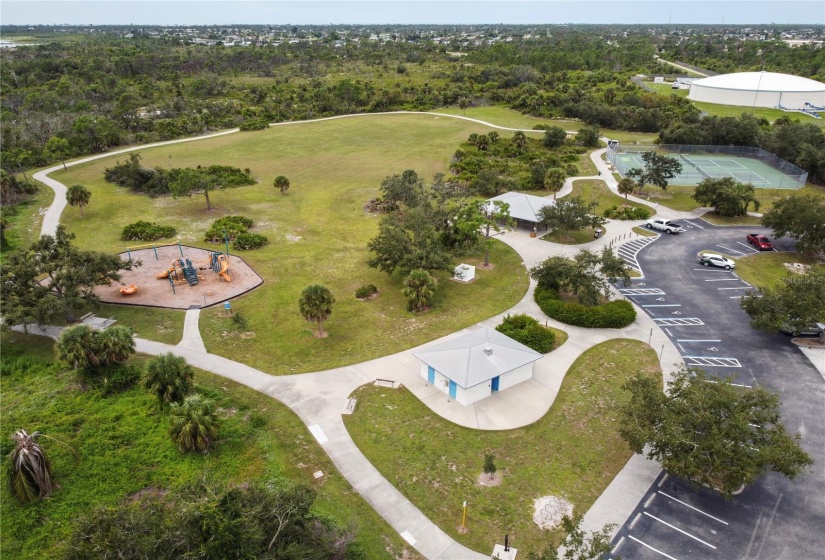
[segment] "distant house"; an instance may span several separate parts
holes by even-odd
[[[533,378],[533,365],[543,355],[491,328],[485,327],[412,354],[422,362],[421,374],[424,379],[462,405],[469,405],[486,397]]]
[[[509,192],[497,196],[488,200],[488,204],[494,201],[501,201],[509,204],[509,211],[511,218],[516,219],[517,227],[531,230],[537,227],[540,220],[539,211],[545,206],[554,204],[552,199],[513,192]]]

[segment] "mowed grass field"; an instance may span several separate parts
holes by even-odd
[[[213,211],[207,211],[204,197],[151,199],[105,182],[103,171],[128,155],[114,156],[56,172],[51,176],[67,185],[84,184],[93,194],[82,220],[76,208],[66,208],[62,220],[82,248],[121,253],[127,244],[118,239],[123,226],[144,219],[176,227],[182,243],[218,249],[223,247],[204,243],[201,238],[213,220],[226,215],[244,214],[256,221],[253,231],[266,235],[271,242],[264,248],[241,255],[264,279],[263,286],[232,302],[233,312],[244,315],[249,326],[240,329],[219,307],[203,311],[199,326],[208,350],[275,374],[297,373],[345,365],[403,350],[458,330],[510,308],[525,294],[529,280],[518,254],[498,241],[490,254],[495,270],[478,272],[478,280],[468,286],[451,281],[448,274],[438,274],[440,285],[433,310],[419,316],[409,313],[400,292],[402,277],[390,277],[368,267],[367,242],[376,234],[380,217],[364,212],[363,205],[378,194],[381,181],[389,175],[413,168],[428,182],[436,172],[446,172],[451,155],[471,132],[486,133],[489,127],[467,121],[430,115],[370,115],[276,126],[264,131],[237,133],[215,138],[140,150],[143,166],[179,167],[218,164],[249,168],[259,184],[211,193]],[[336,298],[332,316],[324,325],[330,336],[320,341],[313,336],[313,326],[304,321],[297,308],[302,288],[315,282],[328,286]],[[354,290],[370,282],[379,288],[381,297],[368,303],[355,300]],[[275,175],[287,175],[292,186],[285,196],[271,186]],[[461,260],[474,265],[479,259],[470,257]]]
[[[519,429],[503,431],[481,431],[457,426],[436,415],[405,388],[396,390],[370,385],[363,386],[354,393],[358,403],[354,413],[343,418],[354,441],[374,466],[420,510],[454,539],[476,551],[489,551],[493,536],[509,534],[520,553],[537,552],[560,541],[560,531],[543,531],[533,522],[534,500],[543,496],[559,496],[574,504],[574,514],[584,514],[633,454],[618,433],[618,407],[627,397],[620,387],[631,376],[638,372],[662,381],[656,352],[641,341],[618,339],[601,343],[582,354],[568,371],[549,413],[533,424]],[[490,488],[479,483],[486,454],[493,454],[502,484]],[[460,532],[463,500],[468,501],[467,533]]]

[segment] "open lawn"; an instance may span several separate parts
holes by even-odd
[[[586,125],[582,121],[548,119],[527,115],[501,105],[491,105],[476,107],[468,107],[466,111],[456,106],[452,107],[436,109],[432,112],[464,116],[485,121],[499,126],[532,130],[535,125],[558,126],[568,131],[576,131]],[[535,135],[544,134],[543,130],[538,130]]]
[[[2,252],[22,248],[27,248],[39,238],[44,211],[53,202],[55,192],[41,184],[35,182],[38,186],[37,193],[29,197],[23,202],[15,206],[13,212],[4,211],[4,217],[8,220],[6,229],[3,237]]]
[[[759,288],[766,287],[776,287],[786,278],[800,278],[802,277],[790,272],[783,264],[788,263],[799,263],[818,266],[825,266],[823,262],[799,253],[760,252],[737,259],[736,273],[745,281]]]
[[[690,211],[700,206],[692,197],[695,187],[683,186],[668,186],[665,191],[656,186],[648,185],[643,188],[641,195],[636,195],[678,211]],[[759,212],[763,213],[772,208],[776,201],[785,198],[793,193],[816,194],[825,197],[825,187],[809,183],[797,190],[783,189],[767,189],[759,188],[755,189],[755,194],[760,203]]]
[[[573,197],[580,196],[586,203],[597,202],[598,204],[595,210],[595,214],[602,216],[605,210],[613,206],[622,206],[643,207],[650,211],[651,215],[655,215],[655,211],[651,208],[643,204],[627,200],[623,197],[615,194],[608,188],[604,181],[592,179],[581,179],[573,181],[572,190],[568,196]]]
[[[576,230],[563,233],[557,230],[549,233],[541,237],[542,240],[565,245],[580,245],[594,240],[595,236],[595,228],[583,228],[585,229]],[[604,226],[599,226],[602,231],[601,236],[607,235],[607,228]]]
[[[400,553],[405,543],[350,487],[295,414],[272,398],[210,373],[196,371],[196,389],[217,401],[223,418],[218,443],[208,455],[180,453],[168,437],[168,417],[158,412],[155,397],[139,386],[107,397],[94,390],[82,390],[73,372],[51,364],[53,340],[7,332],[3,337],[3,375],[0,379],[3,398],[3,456],[10,451],[8,435],[12,429],[40,430],[77,448],[81,460],[75,464],[64,450],[45,441],[60,486],[51,499],[23,507],[14,502],[5,484],[2,490],[2,557],[23,560],[58,558],[75,520],[100,505],[113,505],[147,488],[172,490],[207,476],[239,484],[250,480],[265,481],[285,477],[317,489],[314,511],[337,520],[343,526],[353,523],[366,558],[395,558],[387,550],[387,546]],[[34,367],[15,367],[15,359],[23,354]],[[311,473],[322,470],[325,476],[317,481]],[[142,363],[146,357],[135,356],[134,363]]]
[[[757,226],[761,224],[761,218],[753,216],[740,216],[732,217],[719,215],[715,212],[708,212],[702,216],[702,219],[716,225],[724,226],[745,225],[753,225]]]
[[[306,372],[354,363],[399,351],[448,334],[510,308],[525,294],[529,280],[517,254],[503,243],[495,242],[491,255],[493,271],[479,271],[478,281],[468,285],[455,283],[442,273],[433,310],[419,316],[407,312],[400,293],[401,277],[389,277],[367,267],[367,242],[376,234],[380,216],[366,214],[362,206],[377,194],[382,178],[412,168],[427,180],[446,169],[452,154],[471,132],[486,133],[490,128],[475,123],[429,115],[374,115],[272,127],[266,131],[239,133],[212,139],[139,150],[144,166],[181,167],[220,163],[250,169],[259,184],[211,193],[214,209],[208,213],[203,196],[182,199],[145,197],[104,182],[103,170],[126,156],[112,157],[55,173],[54,177],[68,185],[79,183],[90,189],[93,195],[82,220],[76,208],[68,208],[62,219],[82,247],[114,252],[125,250],[119,237],[122,227],[139,219],[175,226],[184,244],[220,249],[201,240],[211,221],[228,214],[243,214],[255,220],[254,232],[269,236],[269,246],[241,254],[264,280],[263,286],[232,302],[233,311],[246,317],[249,325],[241,330],[225,316],[222,308],[210,308],[201,314],[200,326],[207,350],[276,374]],[[299,313],[297,302],[304,287],[315,282],[327,285],[337,300],[325,329],[331,334],[319,341]],[[372,283],[380,289],[380,298],[369,302],[356,301],[353,294],[359,286]],[[272,179],[281,173],[289,178],[292,186],[285,196],[272,187]],[[461,261],[477,264],[476,256]]]
[[[396,390],[368,385],[355,391],[358,404],[353,415],[344,417],[347,428],[357,445],[377,469],[415,505],[454,539],[476,550],[489,551],[492,536],[510,533],[522,554],[559,541],[560,533],[542,531],[532,521],[534,499],[549,495],[561,496],[574,504],[576,514],[585,513],[632,454],[618,434],[616,407],[625,397],[620,387],[633,373],[640,372],[661,379],[656,353],[642,342],[612,339],[585,352],[568,371],[553,406],[541,420],[524,428],[509,431],[483,432],[456,426],[435,415],[405,388]],[[492,454],[502,479],[501,486],[487,487],[479,484],[485,454]],[[468,502],[467,534],[459,534],[463,500]]]

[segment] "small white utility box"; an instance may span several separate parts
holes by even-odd
[[[464,264],[460,264],[455,268],[454,273],[454,279],[460,281],[464,282],[468,282],[472,281],[475,277],[475,266]]]
[[[498,544],[494,545],[494,550],[491,559],[496,560],[516,560],[517,549],[510,547],[506,550],[504,545]]]

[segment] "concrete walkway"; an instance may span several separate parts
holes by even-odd
[[[151,355],[170,352],[183,357],[194,366],[233,380],[277,399],[296,412],[342,474],[379,514],[412,546],[427,558],[440,560],[488,558],[457,543],[428,519],[378,472],[355,445],[345,428],[341,414],[351,393],[357,388],[378,378],[394,380],[406,386],[434,412],[455,423],[479,429],[511,429],[527,425],[540,419],[552,405],[567,370],[583,352],[595,345],[612,338],[630,338],[650,343],[659,353],[665,378],[681,360],[679,353],[662,331],[639,309],[637,322],[624,329],[582,329],[547,320],[548,324],[566,331],[570,337],[564,345],[537,362],[534,379],[467,407],[460,406],[420,377],[420,363],[411,355],[417,348],[347,367],[298,375],[275,377],[240,363],[207,353],[197,327],[199,309],[187,310],[182,341],[176,346],[136,338],[137,351]],[[634,457],[585,516],[583,526],[593,531],[608,523],[622,524],[659,472],[658,466],[639,457]],[[635,238],[631,228],[641,222],[609,221],[606,236],[578,246],[561,245],[530,237],[526,232],[508,232],[499,238],[519,252],[527,269],[553,255],[572,256],[583,247],[594,249],[617,245]],[[56,166],[35,174],[35,178],[55,190],[55,201],[44,219],[42,231],[53,235],[65,204],[65,186],[46,175],[63,167]],[[540,317],[544,316],[532,298],[534,287],[532,283],[525,297],[510,310],[462,331],[420,347],[424,348],[476,328],[497,325],[504,314],[525,313]],[[601,156],[602,150],[593,154],[592,159],[601,172],[599,176],[569,178],[559,196],[569,194],[574,179],[602,179],[615,192],[616,182]],[[81,159],[67,164],[74,165],[139,149],[206,138],[202,137],[159,143]],[[54,327],[40,328],[29,326],[29,332],[57,338],[61,329]],[[504,129],[475,119],[437,113],[426,114],[457,118]],[[348,115],[324,120],[371,115]],[[422,113],[395,112],[390,114],[418,114]],[[232,134],[234,130],[213,135]],[[652,206],[646,200],[634,200]]]

